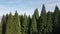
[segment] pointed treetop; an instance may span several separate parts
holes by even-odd
[[[18,13],[16,9],[15,16],[18,16]]]
[[[38,8],[36,8],[35,11],[38,11]]]
[[[45,5],[43,3],[42,7],[45,8]]]
[[[38,9],[36,7],[34,14],[37,13],[38,15]]]
[[[59,9],[57,5],[55,7],[54,14],[58,13],[57,14],[59,13]]]
[[[18,14],[16,9],[15,14]]]
[[[2,17],[1,23],[3,24],[3,23],[5,16],[4,14]]]
[[[12,18],[12,13],[10,11],[8,18],[8,19]]]
[[[8,16],[8,13],[5,15]]]
[[[58,6],[56,5],[55,7],[55,11],[58,10],[59,10]]]
[[[27,13],[24,13],[24,17],[27,17],[26,14]]]
[[[45,5],[43,4],[42,6],[41,15],[45,15],[46,13]]]
[[[11,11],[9,15],[12,15]]]
[[[37,20],[39,17],[39,13],[37,8],[36,8],[33,15],[34,15]]]

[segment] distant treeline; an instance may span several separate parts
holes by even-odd
[[[53,12],[49,11],[47,13],[44,5],[45,4],[43,4],[40,16],[39,17],[39,13],[37,7],[34,11],[34,15],[33,13],[32,17],[30,16],[25,15],[27,14],[22,15],[18,15],[17,10],[13,16],[11,12],[10,13],[10,14],[3,15],[1,22],[0,30],[0,34],[60,34],[60,11],[57,5],[56,4],[55,8]]]

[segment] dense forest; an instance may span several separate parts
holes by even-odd
[[[42,8],[40,15],[39,16],[39,12],[37,8],[34,10],[34,14],[31,16],[33,17],[29,16],[25,15],[27,14],[21,15],[19,15],[17,11],[16,11],[14,15],[12,15],[11,11],[10,14],[3,15],[0,26],[0,34],[60,34],[60,11],[57,5],[56,4],[55,8],[53,12],[51,11],[46,12],[45,5],[43,3]]]

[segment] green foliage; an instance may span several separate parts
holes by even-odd
[[[21,15],[20,18],[21,29],[21,33],[23,34],[23,15]]]
[[[20,21],[17,11],[13,17],[11,13],[9,14],[7,23],[6,30],[6,34],[21,34],[21,28]]]
[[[27,23],[28,27],[27,34],[32,34],[32,27],[31,29],[32,22],[30,21],[32,21],[30,16],[29,15],[27,22],[28,20],[28,25]]]
[[[60,33],[59,30],[59,9],[56,5],[55,8],[53,15],[54,17],[54,32],[57,33],[55,34]]]
[[[58,27],[58,23],[59,25],[58,21],[59,13],[59,9],[56,5],[54,12],[54,19],[55,27]]]
[[[60,34],[60,11],[58,7],[56,5],[54,12],[50,12],[49,10],[46,14],[46,10],[44,4],[43,4],[41,12],[41,15],[39,17],[39,13],[37,7],[35,10],[33,15],[31,16],[26,16],[25,14],[23,15],[18,15],[17,10],[13,16],[11,13],[11,11],[9,15],[7,14],[2,16],[2,18],[0,26],[0,34]]]
[[[46,10],[44,5],[42,6],[41,17],[41,21],[42,19],[40,26],[40,31],[41,29],[40,33],[45,34],[47,33],[47,21]]]
[[[40,31],[39,30],[39,24],[40,26],[39,22],[40,24],[39,19],[39,13],[37,8],[36,8],[33,15],[34,15],[34,16],[36,20],[37,27],[37,31]],[[37,32],[37,33],[38,33],[39,32]]]
[[[49,11],[47,14],[47,26],[48,32],[47,30],[48,34],[52,32],[53,31],[53,27],[52,18],[52,13]]]
[[[16,10],[16,13],[15,13],[13,22],[15,27],[14,30],[15,28],[15,34],[21,34],[21,26],[19,16]]]
[[[27,26],[28,28],[27,23],[27,17],[24,13],[23,21],[22,28],[22,32],[23,30],[22,34],[27,34]]]
[[[15,34],[14,29],[13,17],[11,13],[10,13],[8,17],[8,18],[6,26],[6,34]]]
[[[37,34],[37,23],[35,17],[33,15],[32,20],[32,34]]]
[[[2,34],[5,34],[6,28],[6,17],[7,16],[3,15],[1,23],[2,23]]]
[[[34,15],[36,19],[36,21],[39,17],[38,9],[36,8],[34,12]]]

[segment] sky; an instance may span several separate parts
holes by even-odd
[[[44,4],[47,12],[50,11],[52,11],[53,12],[55,8],[56,4],[59,8],[60,10],[60,0],[0,0],[0,16],[3,16],[3,14],[7,14],[8,13],[9,15],[10,11],[13,15],[14,14],[16,10],[18,10],[16,11],[20,14],[19,15],[23,14],[22,15],[25,13],[27,15],[32,15],[33,14],[35,9],[38,8],[39,14],[40,14],[42,7],[43,3]]]

